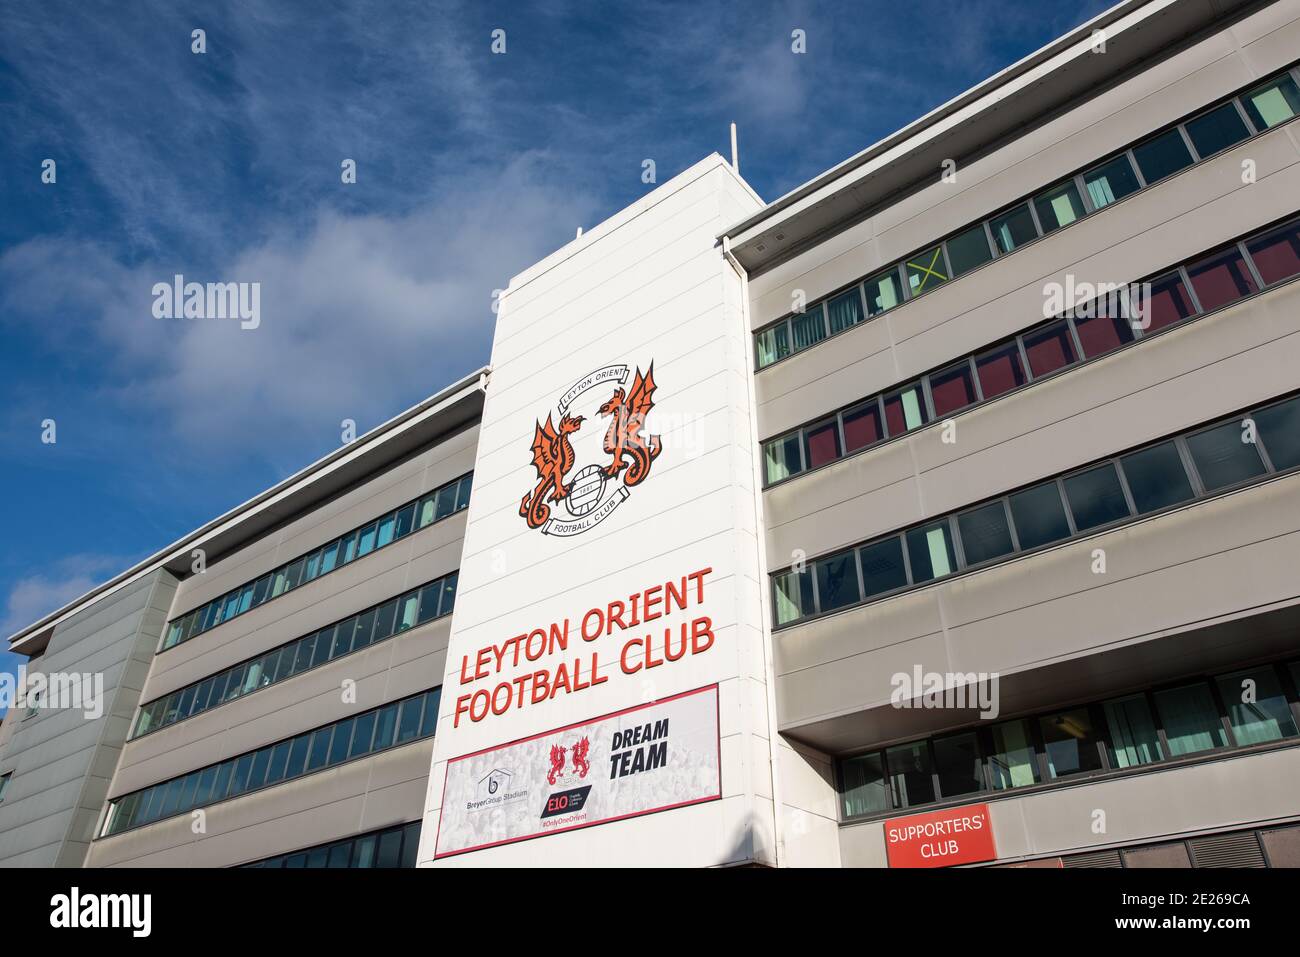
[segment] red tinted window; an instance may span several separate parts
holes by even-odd
[[[1247,242],[1247,248],[1264,282],[1268,284],[1278,282],[1300,273],[1300,219]]]
[[[1067,324],[1062,321],[1037,332],[1026,334],[1024,338],[1025,349],[1032,374],[1037,378],[1073,363],[1076,359]]]
[[[1185,286],[1178,273],[1171,273],[1152,282],[1150,295],[1145,307],[1146,331],[1150,332],[1181,321],[1195,312]]]
[[[919,386],[912,386],[884,399],[886,421],[889,436],[896,436],[919,427],[925,423],[927,419],[923,397]]]
[[[809,428],[806,434],[806,458],[810,469],[834,460],[840,457],[838,430],[836,423],[832,421]]]
[[[845,440],[847,451],[851,452],[880,441],[884,436],[881,426],[879,408],[874,400],[862,406],[844,413],[843,418]]]
[[[930,377],[931,391],[935,415],[942,416],[963,408],[977,400],[969,363],[963,363],[958,366],[934,374]]]
[[[1242,256],[1235,246],[1211,256],[1187,267],[1187,272],[1202,308],[1207,311],[1218,308],[1259,290]]]
[[[985,400],[991,399],[1023,384],[1026,379],[1017,344],[1013,342],[976,357],[976,365],[981,389]]]
[[[1075,318],[1075,326],[1085,357],[1092,358],[1105,354],[1132,340],[1134,336],[1128,320],[1116,317],[1104,316],[1095,316],[1090,318]]]

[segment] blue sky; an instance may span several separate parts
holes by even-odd
[[[0,639],[339,445],[343,418],[366,430],[488,360],[492,295],[509,277],[643,194],[642,161],[654,159],[660,183],[712,151],[728,153],[728,123],[739,124],[742,173],[762,197],[772,200],[1103,10],[1108,4],[1086,0],[994,0],[814,3],[474,2],[244,2],[0,0],[0,486],[8,548],[0,549]],[[254,331],[216,322],[178,323],[152,318],[152,286],[179,273],[194,281],[260,281],[262,325]],[[357,183],[339,182],[344,158],[357,161]],[[191,30],[206,30],[207,53],[191,53]],[[506,30],[506,55],[491,54],[491,32]],[[807,53],[789,50],[795,28],[807,31]],[[57,162],[57,183],[40,182],[45,158]],[[56,421],[57,442],[40,441],[45,419]],[[16,665],[0,651],[0,671]]]

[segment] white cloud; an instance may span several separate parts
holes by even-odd
[[[55,563],[51,570],[18,578],[13,584],[6,599],[4,614],[0,621],[0,637],[7,636],[31,624],[107,580],[127,565],[129,560],[114,556],[91,554],[81,554],[71,556]]]

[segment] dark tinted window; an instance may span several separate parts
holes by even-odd
[[[956,569],[956,560],[948,524],[944,521],[933,525],[911,530],[906,537],[913,582],[918,583],[948,575]]]
[[[1067,182],[1035,197],[1034,203],[1038,218],[1044,232],[1048,233],[1071,223],[1085,215],[1084,206],[1074,182]]]
[[[1003,503],[1001,500],[962,514],[957,518],[965,560],[968,565],[973,565],[1008,554],[1014,549]]]
[[[1001,252],[1008,253],[1038,236],[1028,204],[1023,204],[991,220],[990,227],[995,241]]]
[[[1127,516],[1129,511],[1114,465],[1108,463],[1064,479],[1064,488],[1077,528],[1080,532],[1106,524]]]
[[[935,770],[938,776],[940,796],[946,798],[973,793],[984,790],[977,739],[975,732],[967,732],[937,739],[933,741]]]
[[[1250,134],[1234,103],[1231,101],[1185,123],[1186,127],[1197,153],[1203,158],[1227,148],[1247,138]]]
[[[831,300],[826,304],[832,333],[838,332],[859,322],[865,317],[862,305],[862,300],[857,287]]]
[[[1024,549],[1029,549],[1065,538],[1071,533],[1056,482],[1049,482],[1011,495],[1009,501],[1020,547]]]
[[[992,259],[993,255],[982,223],[947,240],[948,256],[954,276],[958,276]]]
[[[848,759],[842,763],[843,801],[844,817],[852,817],[887,810],[889,805],[882,755],[877,752]]]
[[[1258,430],[1273,466],[1280,470],[1292,468],[1300,465],[1300,398],[1294,398],[1257,412],[1254,417]]]
[[[886,423],[889,436],[896,436],[921,426],[928,420],[927,412],[923,395],[919,386],[910,386],[888,397],[884,401]]]
[[[766,479],[770,484],[802,471],[800,434],[796,433],[765,443],[763,447]]]
[[[927,744],[923,742],[897,746],[887,749],[886,760],[894,806],[899,807],[929,803],[935,799],[931,766]]]
[[[1175,443],[1168,442],[1122,457],[1121,464],[1138,514],[1143,514],[1192,499],[1194,493]]]
[[[903,555],[901,537],[894,537],[859,549],[866,598],[907,585],[907,578]]]
[[[853,551],[818,560],[815,564],[817,580],[819,607],[823,612],[848,605],[860,600],[860,594],[858,590],[857,571]]]
[[[948,278],[946,265],[944,261],[942,246],[937,246],[911,257],[904,265],[911,293],[915,296],[943,284]]]
[[[802,315],[795,314],[791,320],[791,324],[795,350],[798,351],[809,347],[825,338],[826,332],[824,315],[821,303],[811,307]]]
[[[1099,209],[1137,190],[1140,186],[1127,155],[1120,155],[1084,175],[1085,187],[1094,206]]]
[[[1148,184],[1154,183],[1192,164],[1193,159],[1178,129],[1174,128],[1135,147],[1133,152],[1143,176]]]
[[[1055,779],[1097,770],[1102,767],[1099,745],[1101,737],[1094,727],[1089,708],[1078,708],[1040,718],[1039,723],[1047,758],[1049,777]]]
[[[1206,489],[1211,492],[1260,475],[1265,471],[1255,444],[1245,440],[1250,434],[1241,421],[1234,421],[1188,437],[1187,443],[1197,470]]]

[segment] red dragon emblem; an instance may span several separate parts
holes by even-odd
[[[554,785],[558,775],[562,774],[565,762],[566,747],[558,745],[552,745],[550,752],[550,768],[547,775],[547,780],[549,784]]]
[[[649,473],[651,465],[661,452],[661,439],[656,435],[647,437],[642,434],[646,417],[654,406],[653,395],[656,389],[652,362],[644,376],[637,370],[630,393],[625,393],[622,387],[617,388],[612,396],[599,410],[601,415],[614,417],[604,439],[604,451],[612,455],[614,460],[602,470],[607,477],[615,477],[626,468],[623,482],[627,487],[637,486]]]
[[[581,740],[575,743],[571,750],[571,762],[574,769],[580,778],[585,778],[590,769],[590,765],[587,759],[590,748],[589,739],[584,736]]]
[[[532,446],[533,460],[538,476],[538,482],[532,493],[525,495],[521,502],[519,514],[525,518],[530,528],[541,528],[550,516],[550,506],[544,501],[549,490],[551,501],[560,502],[570,493],[564,482],[565,475],[574,465],[575,457],[569,435],[579,430],[584,417],[561,416],[558,431],[552,423],[552,417],[548,414],[545,426],[538,421]]]
[[[640,366],[613,364],[591,371],[566,390],[544,420],[537,417],[530,452],[536,475],[535,487],[521,498],[518,513],[531,529],[540,530],[543,535],[566,537],[586,532],[607,518],[650,473],[651,467],[662,451],[661,436],[647,433],[647,417],[655,406],[654,364],[652,360],[643,375]],[[609,458],[602,461],[577,463],[578,453],[594,452],[595,439],[576,436],[587,417],[575,412],[580,408],[592,417],[610,418],[601,448]],[[603,404],[598,404],[600,395],[610,396]]]

